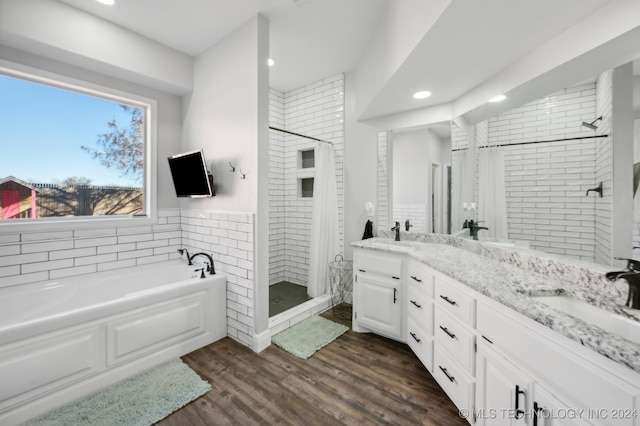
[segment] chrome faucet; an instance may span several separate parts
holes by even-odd
[[[189,265],[193,265],[192,261],[195,257],[200,256],[205,256],[209,261],[210,262],[205,262],[206,266],[206,270],[210,275],[214,275],[215,274],[214,263],[212,256],[208,254],[203,252],[200,252],[195,254],[188,258],[189,264]]]
[[[396,221],[395,224],[395,226],[390,229],[393,231],[395,231],[395,241],[400,241],[400,223]]]
[[[468,227],[470,231],[470,236],[471,236],[473,240],[478,240],[478,231],[483,230],[488,230],[488,228],[486,227],[478,226],[479,223],[481,223],[480,221],[476,222],[472,221],[474,220],[469,220],[468,225]]]

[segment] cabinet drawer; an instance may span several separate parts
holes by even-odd
[[[357,250],[354,255],[354,264],[358,270],[354,272],[365,272],[381,274],[381,275],[400,278],[402,270],[402,258],[396,255],[388,253],[378,253],[365,250]]]
[[[409,318],[413,318],[423,329],[431,335],[433,335],[433,303],[431,298],[430,298],[424,293],[417,289],[413,285],[409,285],[408,291],[407,308]]]
[[[436,344],[434,347],[434,361],[433,376],[451,399],[458,409],[462,409],[473,410],[474,388],[474,381]]]
[[[410,259],[407,266],[408,276],[407,282],[411,285],[415,285],[415,288],[425,293],[429,298],[433,298],[433,285],[434,277],[429,268],[429,267],[414,259]]]
[[[437,305],[434,315],[434,338],[437,344],[443,348],[471,374],[474,375],[474,353],[475,335],[465,326],[448,315]]]
[[[475,301],[474,297],[459,288],[452,282],[438,276],[435,279],[435,290],[434,299],[436,306],[440,306],[445,311],[471,327],[475,328]]]
[[[433,372],[433,336],[426,332],[410,317],[407,321],[407,343],[423,364],[431,372]]]

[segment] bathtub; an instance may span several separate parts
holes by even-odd
[[[226,275],[208,275],[203,279],[183,260],[170,262],[148,265],[0,289],[0,425],[17,424],[165,361],[188,353],[226,336]]]

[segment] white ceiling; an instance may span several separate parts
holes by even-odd
[[[391,2],[401,2],[410,0],[116,0],[116,6],[104,6],[93,0],[58,0],[195,57],[256,14],[262,13],[270,22],[270,54],[276,65],[270,69],[270,86],[285,92],[342,72],[354,70],[368,47]],[[363,118],[379,117],[399,112],[453,102],[501,72],[536,48],[577,23],[612,0],[453,0],[431,28],[425,28],[423,38],[363,111]],[[411,98],[411,93],[423,89],[430,90],[434,95],[419,102]]]

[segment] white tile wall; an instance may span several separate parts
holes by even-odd
[[[386,131],[382,132],[378,132],[377,157],[377,204],[376,208],[377,222],[376,227],[383,229],[390,228],[389,207],[389,200],[393,198],[390,192],[388,163],[389,165],[389,132]]]
[[[224,272],[227,276],[227,335],[251,348],[253,344],[254,326],[254,270],[253,266],[254,252],[254,215],[250,213],[238,212],[224,212],[200,210],[188,210],[184,209],[181,216],[182,236],[182,246],[188,249],[191,254],[198,252],[205,252],[212,255],[215,265],[216,272]]]
[[[505,173],[509,238],[529,241],[531,248],[592,261],[595,255],[595,229],[596,213],[594,196],[585,197],[586,190],[594,186],[596,179],[596,139],[590,139],[511,146],[512,143],[592,136],[593,132],[580,125],[582,121],[592,121],[596,116],[596,85],[592,83],[566,89],[509,111],[488,121],[488,144],[505,144]]]
[[[270,163],[274,170],[270,174],[270,207],[277,210],[270,212],[270,285],[283,280],[306,286],[308,273],[311,220],[313,199],[298,197],[298,179],[302,178],[313,177],[313,169],[299,169],[298,150],[312,149],[317,145],[315,141],[271,130],[270,137]],[[290,131],[332,142],[336,153],[336,175],[339,212],[341,251],[343,246],[343,204],[344,112],[344,78],[341,74],[284,94],[271,90],[270,125]]]
[[[180,209],[159,210],[159,220],[157,225],[149,226],[122,226],[109,228],[87,229],[60,232],[4,234],[0,242],[0,287],[24,284],[151,263],[177,258],[177,249],[181,245]]]
[[[427,204],[394,204],[393,209],[393,222],[399,222],[402,231],[405,231],[405,220],[409,219],[412,226],[409,231],[412,232],[427,233],[427,227],[426,221],[427,211]]]

